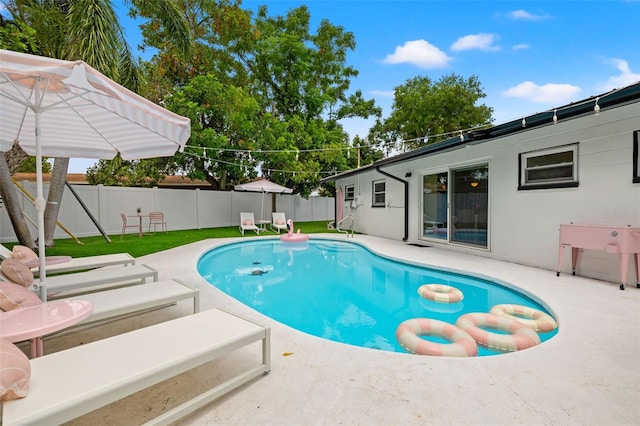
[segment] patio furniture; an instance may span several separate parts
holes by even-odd
[[[80,326],[93,325],[106,320],[110,320],[127,315],[174,304],[179,301],[187,299],[193,299],[193,313],[199,312],[199,289],[195,286],[174,279],[155,282],[142,285],[130,286],[107,290],[56,300],[63,301],[75,300],[80,298],[93,304],[93,312],[76,325]]]
[[[113,254],[91,256],[72,258],[69,261],[57,264],[50,264],[47,262],[46,268],[47,276],[62,273],[76,271],[81,271],[99,268],[108,266],[131,265],[135,264],[135,258],[127,253],[117,253]],[[25,264],[25,256],[30,257],[29,261],[33,261],[37,262],[37,254],[30,249],[23,246],[16,246],[13,250],[23,252],[23,258],[18,260]],[[12,251],[0,244],[0,258],[8,258],[12,257],[16,258]],[[32,267],[28,264],[35,276],[39,274],[37,266]]]
[[[244,347],[261,341],[261,361],[250,365],[243,371],[174,408],[170,408],[152,421],[157,424],[169,424],[202,407],[219,397],[261,375],[270,371],[270,328],[216,308],[206,311],[172,320],[51,354],[31,360],[31,375],[28,395],[24,398],[2,402],[3,425],[24,424],[57,424],[66,422]]]
[[[151,279],[155,282],[158,281],[158,274],[156,270],[146,265],[121,266],[97,269],[88,271],[47,277],[47,298],[50,299],[58,293],[71,291],[78,292],[91,292],[93,287],[106,286],[112,287],[117,286],[127,286],[146,283],[147,279]]]
[[[126,232],[127,227],[128,228],[134,228],[138,230],[138,235],[141,239],[142,235],[142,227],[141,225],[142,221],[142,217],[141,215],[137,216],[128,216],[131,217],[138,217],[138,223],[132,224],[128,224],[126,215],[122,213],[120,213],[120,214],[122,221],[121,239],[122,239]]]
[[[156,228],[159,224],[161,226],[161,230],[166,232],[167,230],[167,224],[164,219],[164,214],[161,212],[151,212],[148,214],[149,222],[149,231],[151,230],[151,226],[155,227],[154,228],[154,232],[156,232]]]
[[[64,300],[10,310],[0,316],[0,336],[12,342],[31,340],[31,358],[36,358],[44,355],[42,336],[56,332],[71,326],[81,321],[91,314],[92,308],[91,302],[78,300]]]
[[[272,215],[271,230],[275,232],[280,233],[281,229],[283,231],[287,231],[287,229],[286,218],[285,213],[279,212],[273,212]]]
[[[255,231],[259,236],[260,229],[256,225],[253,212],[240,212],[240,221],[239,230],[244,237],[244,231]]]

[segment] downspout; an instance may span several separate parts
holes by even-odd
[[[403,183],[404,185],[404,201],[405,205],[404,216],[404,236],[402,240],[405,243],[408,239],[408,229],[409,213],[408,209],[409,199],[409,182],[407,181],[392,175],[380,169],[380,165],[375,167],[375,170],[381,174],[389,177]]]

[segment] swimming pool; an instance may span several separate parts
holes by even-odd
[[[549,313],[541,303],[504,285],[462,274],[447,272],[392,260],[376,255],[357,243],[320,239],[301,244],[283,243],[276,239],[265,239],[224,245],[205,253],[198,261],[198,271],[209,283],[248,306],[275,320],[304,332],[327,339],[353,345],[395,352],[406,352],[397,341],[395,335],[396,330],[403,321],[413,318],[429,318],[454,324],[461,315],[476,312],[488,312],[491,307],[498,304],[522,305]],[[452,286],[464,292],[464,299],[456,303],[440,303],[427,300],[418,294],[417,289],[428,282]],[[479,346],[479,357],[503,353]],[[538,333],[542,342],[557,334],[557,329],[550,332]],[[441,343],[448,343],[445,339],[425,335],[426,340]]]

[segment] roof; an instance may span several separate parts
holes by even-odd
[[[620,106],[626,103],[636,102],[640,101],[640,81],[620,89],[615,89],[605,93],[539,113],[528,116],[502,124],[469,132],[449,139],[377,161],[370,165],[348,171],[324,178],[322,182],[331,181],[368,171],[383,166],[391,165],[419,157],[430,155],[437,152],[458,149],[471,144],[487,142],[496,138],[512,134],[529,131],[532,129],[559,121],[564,121],[594,112],[597,107],[600,111]]]

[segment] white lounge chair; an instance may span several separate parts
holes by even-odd
[[[119,287],[145,283],[149,278],[154,281],[158,281],[158,274],[156,270],[146,265],[142,264],[123,267],[121,266],[96,269],[88,271],[49,277],[46,280],[48,299],[54,297],[57,293],[73,291],[74,292],[92,292],[93,287],[115,286]],[[34,284],[38,283],[37,279]]]
[[[260,230],[256,224],[253,212],[240,212],[240,221],[239,230],[244,237],[244,231],[253,231],[259,234]]]
[[[258,341],[262,341],[261,349],[262,355],[261,362],[252,363],[243,371],[174,408],[168,410],[152,421],[156,424],[169,424],[200,408],[226,393],[270,371],[270,328],[216,308],[61,351],[31,360],[31,375],[28,395],[23,398],[2,402],[2,425],[31,424],[60,424],[78,417]]]
[[[286,218],[285,213],[279,212],[273,212],[272,217],[271,230],[275,232],[280,233],[281,229],[283,231],[287,231],[287,229]]]
[[[90,256],[74,258],[67,262],[46,266],[47,275],[51,275],[69,272],[93,269],[107,266],[126,265],[135,265],[135,258],[127,253],[117,253],[113,254]],[[13,252],[0,244],[0,258],[11,258]],[[38,266],[31,269],[37,277],[38,274]],[[33,253],[36,257],[38,256]]]
[[[58,299],[52,303],[77,300],[90,301],[94,309],[88,317],[74,325],[56,334],[61,334],[75,331],[79,328],[98,325],[103,322],[138,313],[171,305],[186,299],[193,299],[193,313],[199,312],[199,291],[196,286],[192,286],[174,279],[155,282],[149,284],[123,287],[70,297]],[[35,353],[32,345],[31,353]],[[32,339],[31,344],[36,342]]]
[[[172,304],[185,299],[193,299],[193,313],[199,312],[199,291],[197,287],[189,285],[178,280],[174,279],[155,282],[144,285],[129,286],[59,299],[56,301],[73,300],[84,300],[93,303],[93,310],[90,316],[76,325],[83,326],[115,318]]]

